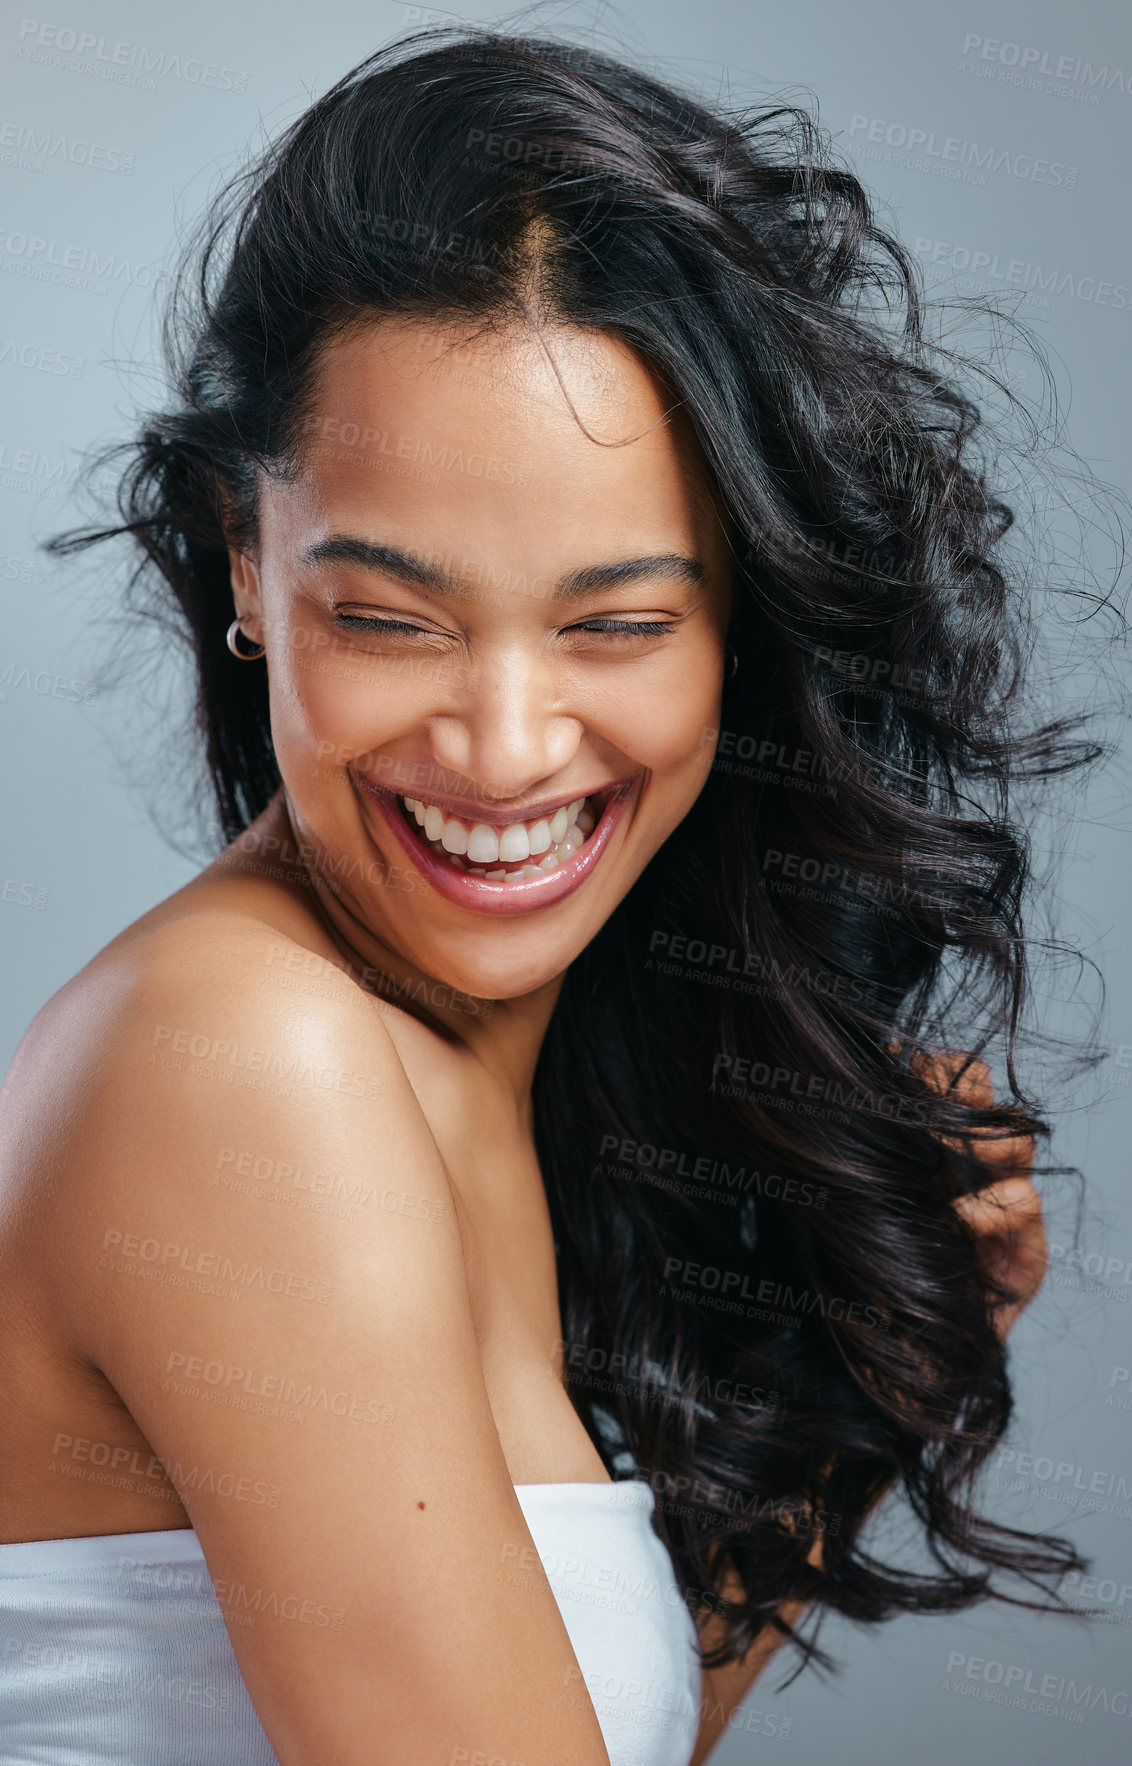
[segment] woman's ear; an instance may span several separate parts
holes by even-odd
[[[250,596],[258,601],[258,575],[255,562],[237,538],[243,525],[235,502],[230,492],[221,486],[218,491],[221,527],[229,558],[230,578],[239,613],[252,610],[246,599]]]
[[[241,618],[260,612],[259,575],[257,565],[250,555],[229,542],[228,549],[231,582],[236,611]]]
[[[259,573],[256,561],[249,553],[238,549],[233,543],[228,545],[231,589],[235,614],[247,639],[254,644],[265,645],[263,612],[261,598]]]
[[[258,566],[246,540],[237,540],[242,527],[235,504],[228,492],[221,490],[220,495],[222,525],[229,562],[229,572],[236,615],[242,619],[255,618],[262,614]]]

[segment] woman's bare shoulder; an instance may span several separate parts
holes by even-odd
[[[313,1015],[353,1009],[364,1018],[378,1018],[368,1010],[371,1000],[351,977],[345,960],[330,956],[328,942],[301,913],[283,911],[281,901],[241,901],[223,888],[209,889],[200,878],[122,930],[46,1001],[21,1040],[20,1052],[49,1043],[55,1053],[96,1026],[104,1048],[107,1035],[126,1029],[140,1001],[157,1004],[164,998],[185,1008],[208,1010],[231,991],[253,986],[266,1018],[295,1011]],[[303,983],[279,982],[280,976],[302,974]]]
[[[228,1119],[234,1130],[289,1100],[307,1118],[318,1097],[383,1098],[385,1111],[420,1113],[381,1011],[346,970],[261,916],[206,901],[173,913],[147,917],[113,941],[49,999],[24,1034],[0,1093],[0,1197],[16,1190],[53,1198],[77,1184],[95,1184],[102,1163],[94,1151],[113,1148],[126,1137],[175,1154],[177,1134],[193,1123]]]
[[[406,1281],[462,1289],[464,1274],[459,1210],[449,1175],[379,1008],[350,977],[327,961],[311,979],[307,948],[253,918],[208,911],[165,921],[92,965],[55,999],[10,1080],[0,1113],[0,1262],[18,1268],[58,1341],[116,1381],[146,1336],[149,1288],[192,1266],[195,1301],[209,1318],[216,1270],[295,1270],[345,1293],[396,1240]],[[279,977],[304,983],[301,991],[274,985]]]

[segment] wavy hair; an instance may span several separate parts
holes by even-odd
[[[655,368],[690,421],[732,534],[735,673],[725,684],[714,767],[698,801],[567,974],[534,1078],[536,1137],[556,1241],[568,1391],[612,1475],[646,1476],[685,1597],[725,1622],[708,1667],[736,1658],[768,1621],[824,1667],[831,1658],[775,1614],[793,1599],[861,1621],[959,1609],[986,1597],[1066,1612],[1044,1580],[1088,1565],[1065,1540],[998,1525],[977,1512],[975,1475],[1007,1427],[1012,1401],[990,1281],[953,1200],[992,1181],[976,1139],[1049,1133],[1014,1068],[1029,962],[1022,920],[1031,859],[1009,804],[1021,778],[1046,777],[1090,757],[1065,720],[1021,727],[1028,599],[1002,559],[1013,514],[988,485],[980,412],[927,339],[918,272],[804,108],[780,105],[724,116],[613,58],[552,40],[459,27],[406,37],[359,63],[224,188],[190,250],[166,312],[165,343],[176,398],[127,444],[115,524],[55,536],[57,554],[126,534],[142,549],[137,572],[195,653],[198,723],[224,838],[235,839],[279,788],[264,672],[239,668],[222,641],[232,608],[225,530],[254,544],[259,473],[287,473],[299,461],[321,344],[343,327],[396,313],[481,325],[545,317],[618,335]],[[982,1108],[928,1071],[957,1012],[973,1057],[1001,1049],[1010,1098]],[[869,1509],[888,1486],[901,1487],[923,1531],[929,1569],[884,1563],[862,1542]],[[1018,1576],[1047,1601],[1003,1589],[995,1572]]]

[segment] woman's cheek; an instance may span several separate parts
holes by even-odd
[[[344,645],[331,643],[313,650],[297,644],[289,655],[284,690],[278,694],[283,716],[296,739],[316,742],[329,740],[350,751],[371,746],[387,738],[385,732],[415,697],[412,682],[396,678],[389,670],[387,657],[360,657]],[[293,635],[301,640],[301,629]]]
[[[717,648],[705,644],[693,657],[685,652],[672,667],[657,671],[636,685],[630,684],[618,696],[616,731],[609,731],[612,740],[627,754],[651,768],[657,777],[700,773],[706,778],[714,755],[714,740],[708,741],[705,734],[718,726],[722,683],[720,659]]]

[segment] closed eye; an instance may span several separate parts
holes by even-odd
[[[613,619],[596,619],[567,629],[573,631],[592,631],[602,635],[620,636],[625,635],[637,635],[649,637],[663,636],[672,632],[675,628],[671,622],[653,621],[629,621]]]
[[[386,632],[434,637],[442,635],[400,620],[343,613],[338,613],[335,617],[338,624],[354,629],[375,632]]]
[[[569,631],[582,631],[615,638],[628,636],[659,637],[670,634],[675,628],[671,622],[657,621],[633,621],[613,619],[595,619],[565,629]],[[389,618],[340,613],[335,616],[338,624],[357,630],[433,638],[445,635],[418,627],[408,622]]]

